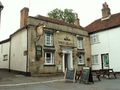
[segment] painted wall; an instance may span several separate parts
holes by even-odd
[[[27,51],[27,30],[22,30],[16,33],[11,36],[11,52],[10,56],[11,54],[10,65],[10,69],[13,70],[26,72],[26,65],[27,55],[25,55],[25,51]]]
[[[99,37],[99,43],[91,45],[91,52],[92,50],[91,54],[94,55],[98,54],[99,64],[95,65],[92,65],[92,68],[95,69],[101,69],[101,54],[108,53],[109,53],[109,67],[114,69],[114,71],[119,71],[120,73],[120,64],[119,66],[120,60],[120,54],[119,56],[120,52],[120,45],[119,41],[120,37],[120,27],[118,28],[114,28],[109,30],[103,31],[96,33],[95,34],[97,34]],[[94,35],[94,34],[90,34],[93,35]]]
[[[9,41],[1,44],[0,45],[0,68],[3,69],[8,69],[9,67],[9,51],[10,42]],[[4,55],[8,55],[7,57],[8,59],[6,60],[4,60]]]

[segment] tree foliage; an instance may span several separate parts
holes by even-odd
[[[63,20],[68,23],[74,23],[74,22],[76,18],[76,14],[75,12],[74,14],[72,9],[64,9],[63,11],[57,8],[53,10],[48,13],[48,15],[49,17],[61,20]]]

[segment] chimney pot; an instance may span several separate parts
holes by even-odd
[[[102,13],[102,19],[104,19],[110,17],[111,14],[110,9],[106,2],[103,4]]]

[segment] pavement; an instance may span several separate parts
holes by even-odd
[[[120,75],[117,75],[117,79],[112,78],[112,79],[105,78],[101,78],[101,81],[98,81],[97,78],[94,77],[94,84],[85,84],[77,82],[76,83],[70,82],[65,82],[64,80],[64,76],[58,76],[42,77],[27,77],[23,75],[16,74],[5,71],[0,71],[0,90],[120,90]]]
[[[36,83],[45,82],[57,80],[63,80],[64,76],[60,75],[55,75],[57,76],[53,75],[55,76],[50,76],[42,77],[44,76],[39,77],[35,76],[34,77],[30,76],[26,76],[19,74],[12,73],[7,71],[1,70],[0,71],[0,86],[10,84],[15,84],[28,83],[33,83],[38,82]]]

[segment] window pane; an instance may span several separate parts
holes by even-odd
[[[4,61],[8,60],[8,55],[3,55],[3,61]]]
[[[78,58],[78,64],[84,64],[84,54],[81,54]]]
[[[45,64],[53,64],[54,62],[54,58],[53,60],[54,56],[53,58],[53,53],[51,52],[46,52],[45,55]]]
[[[94,35],[90,36],[90,42],[91,44],[95,44],[99,42],[99,36],[97,35]]]
[[[49,33],[46,33],[45,36],[45,45],[50,46],[54,45],[53,44],[53,35]]]
[[[78,39],[77,42],[78,49],[83,49],[83,39]]]
[[[92,58],[92,64],[98,64],[98,55],[93,55]]]

